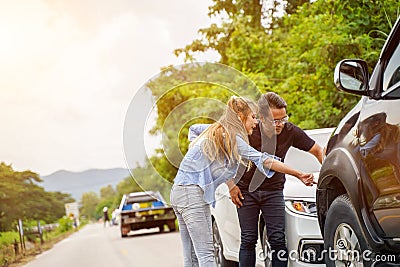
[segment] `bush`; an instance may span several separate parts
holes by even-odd
[[[19,240],[19,237],[18,232],[1,232],[0,235],[0,248],[3,247],[10,245],[14,243],[14,240]]]
[[[0,266],[7,266],[11,259],[15,257],[13,248],[12,244],[17,240],[17,243],[19,239],[19,235],[18,232],[0,232]]]
[[[58,220],[59,226],[57,229],[57,232],[62,233],[66,232],[72,229],[73,227],[73,222],[69,217],[65,216]]]
[[[19,236],[18,232],[1,232],[0,235],[0,248],[3,247],[10,245],[14,243],[14,240],[19,240]]]

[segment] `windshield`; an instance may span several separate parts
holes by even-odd
[[[155,201],[159,201],[157,199],[150,196],[134,196],[136,197],[132,197],[128,198],[127,203],[131,203],[129,204],[135,203],[139,203],[150,202],[150,203]]]

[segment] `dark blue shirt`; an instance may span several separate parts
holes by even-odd
[[[309,151],[316,142],[308,136],[304,131],[297,126],[289,122],[287,122],[279,135],[272,135],[271,139],[260,131],[260,122],[253,131],[252,135],[249,138],[250,145],[258,151],[265,152],[278,157],[284,161],[287,152],[291,146],[304,151]],[[285,181],[285,174],[277,172],[270,178],[268,179],[253,166],[250,170],[246,172],[245,167],[241,164],[235,179],[237,184],[242,191],[253,191],[257,189],[262,191],[283,190]]]

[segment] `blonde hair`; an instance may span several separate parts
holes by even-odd
[[[231,161],[238,161],[246,165],[249,164],[242,160],[238,152],[236,137],[238,134],[248,145],[248,135],[244,125],[249,114],[252,112],[256,113],[256,104],[250,100],[240,97],[232,96],[227,103],[227,107],[224,114],[219,121],[214,123],[200,135],[206,138],[202,144],[202,152],[212,161],[217,160],[223,162],[227,160],[231,163]]]

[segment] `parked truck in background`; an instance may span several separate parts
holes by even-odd
[[[160,193],[161,192],[147,191],[145,192],[135,192],[123,195],[119,206],[120,220],[120,231],[122,237],[126,237],[130,231],[142,229],[159,227],[160,232],[164,232],[164,227],[166,224],[171,232],[176,230],[175,222],[176,216],[172,208],[165,201]]]

